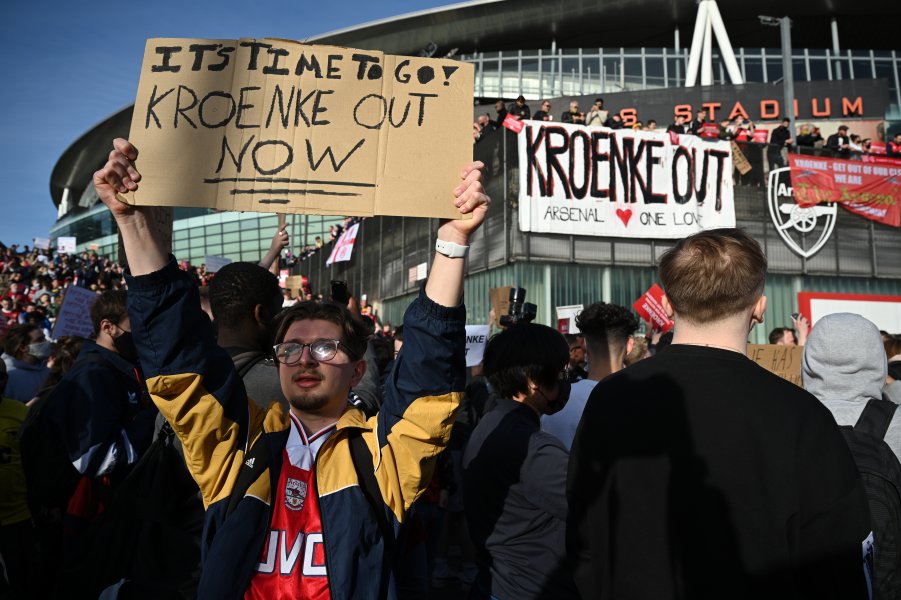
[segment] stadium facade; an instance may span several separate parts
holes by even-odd
[[[570,98],[583,100],[603,95],[611,109],[633,108],[640,119],[652,117],[665,126],[674,108],[694,98],[719,99],[724,111],[753,92],[782,98],[783,54],[777,29],[763,25],[758,15],[792,18],[792,76],[804,96],[798,115],[832,134],[840,122],[883,137],[901,128],[901,65],[894,28],[901,15],[901,7],[871,0],[756,2],[752,11],[738,2],[719,7],[745,85],[733,86],[720,50],[712,49],[712,87],[685,88],[691,37],[699,5],[693,0],[632,0],[625,2],[503,0],[470,2],[395,17],[317,36],[309,42],[380,50],[388,53],[460,58],[475,65],[474,113],[490,112],[497,98],[508,102],[522,93],[530,102],[549,98],[559,112]],[[528,289],[528,299],[539,305],[538,321],[554,324],[555,307],[604,300],[629,305],[655,281],[654,263],[672,241],[526,233],[517,227],[518,168],[511,134],[501,131],[494,143],[487,186],[494,201],[488,220],[471,249],[466,290],[471,322],[487,322],[489,288],[515,284]],[[767,186],[735,185],[736,221],[761,241],[770,260],[768,327],[787,324],[789,314],[797,311],[797,292],[808,291],[901,295],[901,231],[839,210],[829,241],[813,256],[802,256],[787,245],[767,212]],[[356,294],[366,293],[386,320],[396,323],[416,287],[416,267],[428,260],[433,244],[434,220],[378,217],[363,220],[351,262],[325,267],[324,252],[299,263],[294,271],[308,276],[314,290],[326,289],[329,279],[346,279]],[[89,175],[105,161],[111,138],[126,135],[132,114],[130,106],[87,132],[60,158],[51,178],[51,194],[60,214],[50,236],[76,235],[80,248],[116,254],[116,229],[93,192]],[[175,215],[173,248],[176,255],[198,264],[209,254],[254,261],[265,251],[277,225],[275,215],[220,213],[197,209],[177,209]],[[288,216],[297,245],[327,231],[334,218]],[[755,114],[761,124],[775,115]],[[648,114],[650,106],[670,107]],[[827,103],[830,92],[838,90],[840,94]],[[753,339],[763,341],[762,328]]]

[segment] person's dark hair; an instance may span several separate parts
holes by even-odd
[[[751,307],[763,293],[767,267],[767,260],[758,242],[746,234],[743,230],[735,228],[702,231],[681,240],[660,259],[658,275],[667,297],[675,312],[685,319],[700,324],[716,321],[743,311]]]
[[[393,339],[397,341],[399,341],[403,342],[403,326],[401,323],[394,331]]]
[[[893,335],[888,338],[884,343],[887,358],[891,358],[894,356],[901,354],[901,336],[897,335]]]
[[[45,390],[56,385],[72,367],[77,359],[85,338],[78,336],[62,336],[55,342],[51,356],[52,360],[52,365],[49,370],[47,377],[41,387],[38,395]]]
[[[777,327],[772,330],[769,334],[768,338],[770,344],[777,344],[783,337],[786,332],[793,332],[792,328],[781,327]]]
[[[528,380],[547,387],[553,387],[558,380],[561,372],[569,361],[569,348],[562,334],[548,326],[532,323],[519,323],[491,337],[486,347],[484,357],[484,372],[494,390],[500,397],[511,398],[521,393],[529,393]]]
[[[91,317],[94,337],[98,335],[100,331],[101,321],[106,320],[117,325],[127,314],[127,292],[124,290],[115,290],[101,293],[93,302],[91,306]]]
[[[375,363],[378,369],[380,375],[385,374],[387,369],[394,357],[393,341],[388,338],[380,336],[375,336],[370,339],[369,343],[374,353]]]
[[[576,324],[585,340],[590,352],[595,353],[602,352],[606,354],[611,343],[620,349],[625,347],[629,338],[639,328],[639,320],[632,311],[619,305],[602,302],[596,302],[584,308],[576,318]]]
[[[570,349],[575,346],[579,345],[579,335],[575,334],[563,334],[566,341]]]
[[[276,320],[275,329],[275,345],[282,342],[291,324],[297,321],[310,320],[321,320],[330,322],[339,326],[342,332],[342,342],[350,349],[351,359],[358,360],[364,356],[367,346],[370,328],[348,310],[346,306],[332,302],[303,301],[283,310]]]
[[[32,332],[38,329],[36,325],[28,323],[29,324],[22,324],[12,327],[7,333],[3,341],[3,350],[7,355],[20,358],[20,348],[24,345],[30,344],[30,336]]]
[[[280,309],[282,302],[281,290],[278,284],[278,279],[270,272],[257,264],[246,262],[235,262],[222,267],[209,283],[209,298],[211,311],[216,322],[237,325],[253,318],[254,307],[261,305],[265,310],[265,316],[269,319],[274,318]]]

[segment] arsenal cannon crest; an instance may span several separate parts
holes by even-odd
[[[769,211],[777,231],[784,242],[795,253],[805,258],[809,258],[818,252],[828,240],[835,226],[838,205],[834,202],[809,204],[796,201],[793,189],[790,168],[778,168],[770,171],[767,190]]]

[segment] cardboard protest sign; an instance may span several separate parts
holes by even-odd
[[[556,310],[558,321],[558,330],[564,334],[568,333],[577,334],[581,332],[576,324],[575,318],[584,308],[582,304],[577,305],[560,306],[556,308]],[[565,331],[560,327],[565,325]]]
[[[489,325],[466,325],[466,345],[465,349],[466,361],[466,366],[469,367],[477,366],[482,362],[489,332]]]
[[[139,148],[140,190],[122,196],[125,202],[141,205],[188,206],[228,210],[360,216],[387,215],[460,218],[451,201],[451,191],[458,185],[460,168],[472,160],[471,116],[473,91],[473,65],[454,60],[386,55],[380,52],[314,45],[279,39],[206,40],[198,39],[149,39],[146,46],[129,139]]]
[[[598,236],[677,239],[707,229],[736,226],[732,171],[732,156],[728,142],[703,140],[691,135],[676,136],[675,143],[666,132],[652,131],[616,130],[600,127],[528,121],[518,139],[520,176],[519,223],[521,231]]]
[[[36,237],[33,241],[34,248],[38,249],[49,250],[50,246],[50,238],[44,238]]]
[[[753,167],[752,166],[738,145],[735,141],[730,141],[730,145],[732,154],[732,158],[735,169],[739,171],[743,175],[745,175],[751,171]]]
[[[284,283],[284,288],[297,292],[301,291],[306,286],[308,282],[306,277],[301,275],[292,275],[286,277]]]
[[[633,308],[644,320],[649,322],[653,325],[654,329],[664,333],[673,328],[674,323],[667,315],[662,305],[661,300],[665,293],[659,285],[655,284],[633,304]]]
[[[231,263],[233,261],[225,257],[215,256],[205,256],[204,261],[208,273],[217,273],[223,267]]]
[[[62,254],[76,253],[77,241],[75,237],[62,236],[57,238],[57,251]]]
[[[57,339],[63,336],[77,336],[89,338],[93,335],[93,328],[90,311],[92,304],[98,295],[89,289],[71,285],[66,288],[64,297],[51,334],[52,338]]]
[[[747,354],[749,358],[769,371],[801,387],[801,364],[804,346],[772,345],[756,345],[752,344],[748,346]]]

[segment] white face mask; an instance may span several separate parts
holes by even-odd
[[[28,353],[36,359],[43,360],[49,357],[52,351],[52,343],[45,339],[44,341],[31,344],[28,345]]]

